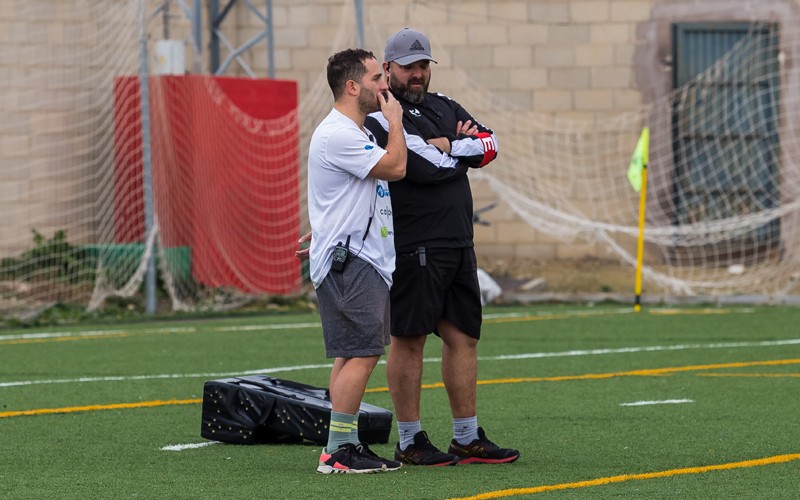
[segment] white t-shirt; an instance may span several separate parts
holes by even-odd
[[[331,268],[333,250],[338,242],[345,244],[349,234],[351,258],[355,255],[369,263],[380,273],[390,287],[395,264],[394,233],[388,182],[368,177],[369,172],[387,152],[376,144],[373,137],[342,113],[333,109],[325,119],[318,125],[311,138],[308,159],[308,213],[313,236],[310,248],[310,278],[315,288],[319,287]],[[368,224],[369,229],[364,240]]]

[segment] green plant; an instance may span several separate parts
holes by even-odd
[[[32,229],[34,247],[23,252],[17,258],[9,257],[0,260],[0,278],[10,280],[36,281],[43,279],[54,279],[73,284],[83,282],[94,281],[97,261],[82,248],[68,243],[65,230],[57,230],[49,240],[36,229]]]

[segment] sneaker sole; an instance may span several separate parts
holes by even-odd
[[[395,469],[378,468],[372,469],[341,469],[335,468],[331,466],[325,465],[319,465],[315,472],[322,474],[358,474],[377,473],[389,470],[397,470]]]
[[[516,461],[519,457],[519,455],[515,456],[501,459],[495,459],[475,457],[467,457],[459,460],[457,464],[495,464],[510,463]]]
[[[459,461],[456,459],[452,461],[450,461],[431,464],[422,464],[405,461],[402,463],[413,466],[432,467],[455,466]]]

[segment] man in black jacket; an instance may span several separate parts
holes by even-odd
[[[398,424],[400,439],[395,454],[396,459],[413,465],[453,465],[457,463],[508,463],[519,458],[519,451],[499,447],[487,438],[482,428],[478,427],[476,411],[477,344],[480,337],[482,313],[473,240],[472,195],[467,174],[469,168],[481,168],[497,156],[497,142],[493,132],[479,123],[458,103],[441,94],[428,92],[432,61],[430,43],[424,34],[406,27],[387,40],[383,67],[391,91],[404,108],[403,122],[408,150],[406,177],[390,184],[397,256],[391,295],[391,346],[387,361],[387,377]],[[420,422],[420,399],[424,345],[430,332],[442,338],[442,374],[453,416],[453,439],[446,454],[431,444]],[[365,123],[381,145],[386,140],[388,125],[380,113],[373,113]]]

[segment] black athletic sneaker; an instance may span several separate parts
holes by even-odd
[[[448,451],[459,458],[459,464],[482,463],[498,464],[499,463],[509,463],[518,459],[520,455],[519,450],[505,448],[501,448],[487,438],[483,429],[479,426],[478,431],[478,438],[467,445],[461,445],[455,440],[452,441]]]
[[[360,443],[355,447],[361,454],[375,461],[383,463],[386,471],[394,471],[398,469],[402,466],[402,463],[398,461],[385,458],[379,456],[375,453],[368,447],[366,443]]]
[[[349,473],[372,473],[385,471],[386,467],[382,462],[374,460],[360,452],[353,443],[347,443],[338,448],[329,454],[324,448],[320,456],[317,472],[324,474]]]
[[[458,457],[454,455],[443,453],[431,443],[425,431],[421,431],[415,434],[413,444],[410,444],[405,450],[401,450],[398,443],[395,452],[395,459],[407,464],[413,465],[434,466],[448,466],[455,465],[458,461]]]

